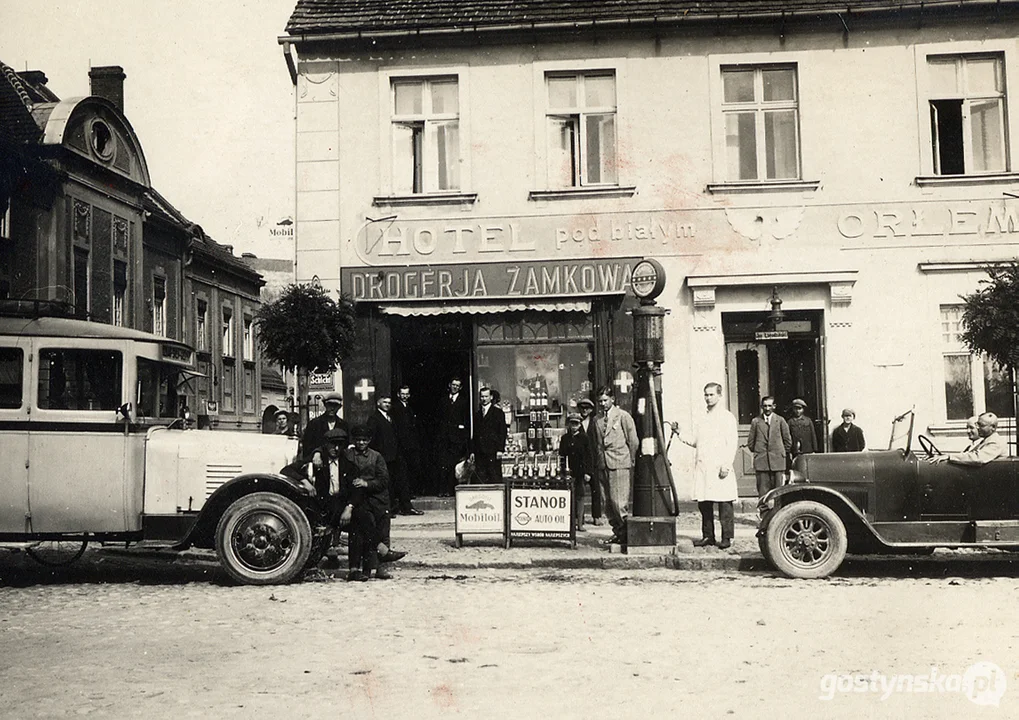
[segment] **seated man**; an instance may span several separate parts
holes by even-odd
[[[955,464],[971,466],[982,466],[989,462],[1007,454],[1007,449],[1004,440],[997,432],[998,417],[991,412],[986,412],[977,417],[977,431],[979,438],[971,444],[970,449],[963,452],[936,456],[928,461],[934,464],[949,462]]]

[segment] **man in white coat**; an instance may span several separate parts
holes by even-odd
[[[734,535],[734,516],[733,501],[737,499],[736,474],[733,465],[734,458],[737,448],[737,423],[735,417],[720,403],[722,388],[719,383],[708,383],[704,388],[704,398],[707,409],[706,414],[696,426],[693,435],[679,434],[680,440],[696,449],[693,498],[697,501],[702,518],[702,538],[692,544],[698,547],[716,545],[713,506],[718,503],[721,528],[721,540],[718,544],[718,548],[725,549],[731,546]]]

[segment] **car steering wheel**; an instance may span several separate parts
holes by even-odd
[[[921,447],[926,453],[928,458],[943,454],[934,444],[929,438],[924,435],[920,434],[917,438]]]

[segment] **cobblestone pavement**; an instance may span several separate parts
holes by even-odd
[[[1017,630],[1011,622],[1019,598],[1015,578],[983,573],[983,565],[960,576],[944,576],[945,569],[907,577],[863,575],[811,582],[789,581],[767,573],[684,572],[664,569],[610,570],[465,569],[456,572],[396,565],[394,581],[347,584],[318,569],[303,583],[280,587],[234,587],[211,563],[120,556],[90,550],[77,566],[58,570],[39,568],[21,554],[0,553],[0,717],[199,718],[259,717],[360,718],[511,718],[664,717],[674,713],[704,717],[1015,717],[1019,707]],[[1007,686],[999,706],[975,706],[962,690],[960,677],[976,666],[978,680],[988,675],[982,660],[1001,666]],[[882,692],[881,681],[905,675],[932,678],[933,692]],[[983,702],[997,697],[969,686],[970,695]]]

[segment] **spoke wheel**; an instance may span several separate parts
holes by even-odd
[[[35,561],[45,566],[58,567],[69,565],[78,560],[84,553],[88,543],[88,539],[69,539],[63,540],[42,541],[26,547],[26,553]]]
[[[847,550],[847,538],[844,524],[835,512],[823,504],[810,501],[799,501],[779,509],[769,524],[765,546],[766,556],[778,570],[789,577],[800,578],[817,578],[829,576],[841,565]]]
[[[216,550],[221,563],[231,577],[240,583],[260,585],[288,583],[305,568],[312,551],[312,533],[310,524],[304,512],[290,499],[274,493],[254,493],[238,499],[227,508],[218,524],[216,534]]]

